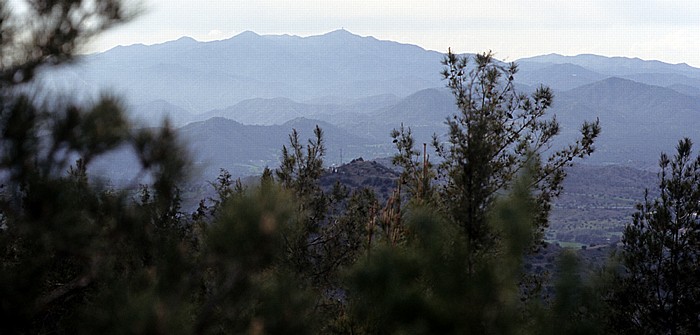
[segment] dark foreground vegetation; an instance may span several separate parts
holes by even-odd
[[[323,172],[324,143],[321,128],[307,144],[293,131],[278,168],[264,171],[257,186],[245,187],[224,170],[212,185],[217,196],[202,200],[195,213],[183,213],[178,186],[186,180],[187,154],[181,151],[170,128],[134,130],[125,119],[119,100],[107,96],[91,105],[40,101],[41,93],[27,91],[36,70],[70,61],[78,46],[89,37],[132,16],[116,1],[28,1],[31,20],[22,20],[0,3],[0,113],[2,185],[0,243],[0,333],[226,333],[527,334],[663,333],[691,334],[700,332],[700,276],[698,272],[700,180],[700,160],[692,157],[690,140],[681,140],[673,157],[662,156],[658,199],[646,199],[624,232],[623,245],[607,267],[587,270],[573,254],[563,253],[550,272],[534,270],[523,261],[541,254],[552,200],[560,194],[566,168],[575,159],[591,155],[600,128],[597,122],[583,124],[579,140],[557,152],[548,149],[559,123],[545,114],[554,97],[544,86],[528,97],[517,93],[512,84],[518,67],[496,63],[489,52],[470,59],[447,53],[444,76],[460,111],[447,121],[448,139],[433,141],[439,163],[434,165],[415,145],[410,130],[400,127],[391,134],[398,152],[393,161],[402,171],[393,193],[379,197],[366,187],[350,191],[339,184],[324,191],[319,181]],[[139,191],[108,189],[89,179],[87,169],[97,156],[124,146],[132,149],[140,161]]]

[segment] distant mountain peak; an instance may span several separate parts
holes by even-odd
[[[183,36],[175,40],[168,41],[161,43],[151,45],[151,46],[156,48],[161,47],[168,47],[177,46],[179,47],[193,45],[199,43],[198,41],[191,37],[187,36]]]
[[[187,36],[183,36],[174,41],[175,42],[182,42],[186,43],[197,42],[194,38]]]
[[[328,123],[318,120],[312,119],[305,117],[298,117],[284,123],[283,126],[287,126],[306,125],[312,125],[310,124],[318,125],[319,127],[323,126],[328,125]]]
[[[351,32],[343,28],[339,29],[337,29],[322,35],[333,36],[355,36],[359,37],[359,35],[354,34]]]
[[[354,39],[375,39],[372,37],[364,37],[353,33],[343,28],[334,30],[324,34],[315,36],[325,39],[341,40]],[[313,35],[309,37],[314,37]]]
[[[249,30],[246,30],[236,35],[237,36],[261,36],[253,31]]]
[[[250,30],[246,30],[230,38],[230,40],[239,40],[243,39],[244,40],[257,39],[261,37],[262,36]]]
[[[642,84],[632,80],[615,76],[611,76],[601,81],[601,82],[608,83],[619,83],[638,84]]]

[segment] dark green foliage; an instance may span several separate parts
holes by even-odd
[[[468,256],[472,251],[457,225],[441,218],[441,214],[427,208],[414,208],[405,220],[409,233],[406,243],[396,246],[381,244],[354,266],[348,277],[350,310],[355,318],[353,333],[400,334],[599,334],[603,332],[601,295],[596,294],[597,289],[605,287],[582,277],[580,264],[573,254],[565,253],[559,261],[560,274],[555,283],[553,301],[523,300],[520,292],[524,257],[528,252],[536,221],[534,209],[537,205],[529,190],[530,181],[523,178],[516,183],[508,197],[497,200],[487,220],[491,229],[499,235],[499,251],[468,266]]]
[[[127,15],[119,1],[36,1],[28,2],[31,20],[20,20],[1,3],[0,37],[0,129],[2,138],[0,152],[0,173],[2,177],[0,247],[0,333],[188,333],[244,331],[274,333],[303,333],[314,329],[309,308],[314,301],[296,283],[296,279],[283,271],[274,271],[283,258],[282,233],[289,226],[295,202],[271,185],[246,196],[240,183],[232,184],[229,175],[222,173],[216,184],[217,197],[210,216],[200,215],[196,226],[182,213],[179,185],[186,178],[187,158],[169,125],[155,130],[133,130],[126,121],[120,101],[106,95],[92,105],[38,101],[26,91],[34,73],[43,66],[55,65],[71,60],[77,47],[95,33],[125,19]],[[146,182],[136,198],[130,190],[116,191],[102,188],[87,177],[88,166],[96,157],[120,147],[132,148],[143,170],[134,182]]]
[[[700,158],[692,158],[692,142],[687,138],[679,141],[676,155],[671,159],[663,153],[659,163],[661,170],[659,174],[659,198],[652,200],[648,199],[638,206],[632,223],[625,228],[623,239],[624,246],[621,258],[624,270],[619,277],[618,287],[612,299],[615,312],[615,327],[625,333],[648,334],[692,334],[700,332],[700,302],[700,268],[698,261],[700,254],[700,228],[698,216],[700,212]]]
[[[322,332],[336,332],[347,328],[352,323],[346,316],[343,288],[341,280],[343,270],[354,264],[368,245],[367,228],[374,219],[378,205],[375,194],[367,189],[359,189],[350,194],[346,188],[336,182],[327,193],[322,190],[319,179],[323,173],[323,158],[325,150],[321,129],[316,127],[313,140],[309,140],[305,149],[300,142],[295,129],[290,136],[290,150],[285,146],[282,151],[282,163],[276,174],[281,186],[293,194],[299,206],[296,212],[297,217],[296,224],[284,231],[285,259],[280,268],[294,274],[304,286],[312,289],[315,293],[316,317],[321,319]],[[262,176],[269,184],[270,176]]]
[[[473,250],[478,253],[491,248],[495,236],[487,227],[485,217],[499,192],[506,190],[525,166],[531,166],[533,187],[536,192],[536,215],[537,227],[534,242],[539,242],[547,222],[551,199],[559,194],[565,173],[564,167],[569,166],[573,158],[588,156],[593,152],[593,142],[601,130],[598,123],[584,123],[581,130],[582,138],[564,149],[551,153],[544,152],[551,146],[552,139],[559,133],[559,125],[555,118],[546,118],[546,113],[553,101],[553,94],[547,87],[541,87],[529,96],[516,92],[513,80],[517,72],[516,64],[502,65],[495,61],[491,53],[478,54],[473,57],[473,65],[468,57],[461,57],[449,52],[444,61],[445,68],[443,75],[456,100],[459,113],[447,119],[448,135],[446,143],[435,137],[434,144],[438,155],[442,160],[437,173],[447,182],[439,191],[448,217],[460,225],[466,237],[471,241]],[[542,163],[542,155],[549,155]]]
[[[322,158],[325,153],[322,130],[317,126],[314,131],[315,138],[309,141],[305,153],[303,144],[299,140],[298,132],[295,129],[289,137],[290,143],[289,150],[285,145],[282,149],[282,160],[280,168],[277,172],[277,177],[281,184],[286,188],[294,190],[297,196],[308,202],[310,206],[314,205],[323,207],[323,203],[315,203],[320,200],[314,198],[319,196],[320,189],[317,182],[323,171],[323,162]],[[312,211],[314,215],[324,213],[320,208],[311,207],[302,209]]]
[[[448,53],[444,62],[446,68],[443,74],[456,100],[459,113],[447,119],[448,137],[444,143],[436,136],[433,144],[441,162],[434,170],[425,153],[420,163],[420,151],[416,150],[410,130],[402,127],[391,134],[399,152],[392,161],[403,168],[400,185],[406,185],[408,221],[404,221],[407,243],[404,247],[374,250],[371,257],[381,264],[374,267],[371,262],[359,268],[354,290],[361,291],[372,282],[392,282],[399,287],[385,287],[360,296],[362,306],[374,297],[380,297],[379,310],[370,310],[359,316],[370,320],[380,333],[462,333],[472,331],[479,333],[513,333],[523,328],[534,333],[546,332],[553,318],[566,318],[568,328],[557,328],[565,333],[597,330],[589,322],[591,313],[578,314],[573,305],[595,304],[595,295],[576,296],[588,288],[575,274],[579,268],[564,261],[565,274],[557,288],[557,296],[551,308],[542,307],[535,291],[525,287],[522,269],[522,257],[533,244],[540,244],[550,208],[550,202],[561,190],[565,167],[570,166],[574,157],[583,157],[592,154],[594,141],[600,130],[598,123],[584,123],[579,141],[559,151],[548,153],[552,140],[559,131],[557,120],[544,117],[554,98],[550,90],[542,87],[530,96],[516,93],[513,82],[517,67],[513,64],[506,66],[495,61],[490,53],[476,55],[473,60]],[[414,215],[423,211],[419,205],[432,206],[431,220],[441,220],[430,225],[441,228],[434,230],[423,230],[416,224]],[[427,240],[439,241],[424,250],[412,243],[441,230],[447,230]],[[512,188],[519,175],[521,179],[512,198],[498,205],[497,198]],[[399,306],[407,305],[397,295],[407,292],[402,298],[411,299],[415,309],[403,310]],[[435,254],[427,259],[421,259],[421,251]],[[445,309],[435,311],[433,305]],[[542,155],[550,155],[542,162]],[[524,173],[531,177],[522,179]],[[541,278],[533,278],[541,284]]]
[[[210,332],[221,333],[253,331],[282,334],[312,332],[314,321],[310,312],[314,302],[313,296],[303,289],[295,277],[285,271],[282,265],[285,251],[283,240],[295,224],[295,203],[287,193],[277,190],[273,184],[256,190],[251,194],[233,198],[222,207],[215,221],[206,228],[204,250],[200,266],[206,266],[202,278],[205,289],[195,325],[195,333]]]
[[[392,164],[402,167],[403,170],[400,176],[399,183],[406,186],[404,190],[414,205],[436,205],[436,195],[434,187],[432,184],[435,175],[432,163],[428,160],[426,149],[426,143],[423,144],[422,160],[420,160],[421,156],[421,152],[415,149],[414,140],[410,128],[406,130],[402,124],[399,130],[394,129],[390,134],[399,152],[392,159]]]
[[[69,329],[78,324],[85,329],[109,329],[123,322],[132,323],[136,332],[159,329],[155,322],[155,310],[143,309],[141,298],[152,297],[157,302],[158,295],[153,291],[178,292],[187,281],[179,274],[187,272],[188,262],[183,255],[187,250],[179,247],[185,232],[168,217],[145,207],[133,207],[126,194],[101,191],[88,184],[84,174],[78,166],[69,177],[32,177],[20,186],[23,196],[3,202],[7,226],[0,237],[3,248],[1,286],[8,290],[2,315],[7,318],[1,325],[7,330],[40,332],[52,329]],[[181,315],[181,302],[170,301],[162,313],[162,318],[177,320]],[[20,201],[19,208],[11,205],[11,201]],[[119,314],[133,319],[120,319]],[[123,313],[137,313],[130,316]]]
[[[306,280],[314,285],[319,285],[323,281],[322,274],[326,272],[327,262],[323,262],[323,249],[324,237],[321,231],[324,226],[329,204],[329,200],[325,195],[318,184],[318,179],[323,171],[323,163],[322,158],[325,151],[323,144],[322,131],[316,126],[314,141],[310,139],[305,151],[299,140],[298,134],[295,129],[290,136],[290,150],[285,145],[282,150],[282,162],[280,168],[276,173],[280,184],[286,189],[293,193],[298,201],[299,226],[293,227],[285,241],[289,259],[289,265],[293,267],[294,271],[304,276]]]
[[[539,306],[535,302],[530,307],[529,315],[537,334],[604,334],[605,326],[604,319],[606,318],[603,298],[608,287],[594,279],[583,277],[584,270],[580,261],[574,253],[569,250],[560,255],[557,264],[558,276],[554,283],[554,297],[548,306]],[[592,278],[600,278],[596,276]]]
[[[196,211],[192,215],[192,219],[199,224],[207,224],[209,220],[216,217],[219,211],[226,203],[230,199],[244,195],[247,189],[242,184],[240,178],[233,181],[230,173],[226,169],[221,169],[220,173],[215,182],[210,182],[210,185],[213,187],[216,194],[215,198],[202,199]],[[264,182],[260,182],[265,188],[271,184]],[[265,171],[269,173],[269,169]],[[264,174],[262,178],[266,178]]]
[[[395,334],[461,334],[468,333],[491,334],[513,334],[523,332],[524,323],[520,316],[520,301],[518,293],[518,283],[523,254],[530,242],[533,221],[532,210],[534,203],[528,194],[526,186],[521,183],[510,198],[497,206],[492,217],[489,221],[495,231],[499,232],[503,244],[498,256],[486,259],[468,268],[469,241],[460,233],[460,227],[427,208],[415,208],[406,220],[406,224],[411,232],[405,244],[397,246],[382,245],[374,249],[371,256],[357,264],[349,276],[350,296],[354,315],[362,321],[368,333]]]

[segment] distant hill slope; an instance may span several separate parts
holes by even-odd
[[[388,198],[397,186],[399,173],[387,167],[376,161],[370,160],[365,160],[361,157],[359,157],[339,166],[332,167],[320,178],[319,183],[325,190],[329,191],[337,183],[346,187],[351,191],[367,188],[373,190],[382,203]]]
[[[127,107],[127,114],[130,118],[137,126],[148,127],[154,127],[161,126],[166,119],[173,127],[182,126],[190,122],[194,121],[194,116],[190,113],[182,108],[169,103],[163,100],[157,100],[140,105],[132,105]]]
[[[577,130],[575,126],[578,119],[593,120],[599,117],[602,128],[602,133],[596,146],[599,150],[590,158],[593,162],[625,164],[640,167],[654,167],[661,151],[669,152],[673,150],[678,140],[683,137],[690,137],[697,143],[700,139],[700,97],[684,95],[674,90],[664,87],[648,85],[621,78],[611,78],[564,92],[556,96],[554,109],[564,127],[565,138],[571,139]]]
[[[599,119],[603,130],[596,144],[596,151],[588,162],[608,164],[625,164],[642,168],[653,168],[661,151],[672,151],[678,139],[687,136],[700,143],[700,97],[687,95],[669,88],[643,84],[627,79],[612,77],[566,91],[556,93],[551,115],[556,115],[562,126],[561,135],[555,143],[555,147],[570,143],[577,138],[580,125],[584,122]],[[321,119],[325,124],[326,135],[331,136],[340,131],[344,133],[338,141],[348,138],[347,143],[357,143],[352,137],[362,139],[364,151],[354,151],[359,156],[371,158],[393,153],[389,131],[402,125],[411,128],[417,143],[430,142],[433,134],[443,137],[448,130],[444,123],[447,116],[457,112],[453,95],[446,89],[425,89],[408,96],[388,106],[358,112],[356,108],[345,105],[318,105],[299,103],[286,99],[257,99],[242,102],[230,108],[211,112],[203,116],[216,115],[239,121],[257,122],[270,125],[279,125],[298,117]],[[278,150],[281,145],[274,145],[271,150]],[[258,128],[266,131],[273,128]],[[263,145],[264,141],[255,145]]]
[[[313,137],[313,130],[317,124],[324,132],[324,140],[327,151],[326,162],[330,164],[338,160],[341,152],[348,157],[357,157],[370,151],[373,143],[339,128],[320,121],[301,118],[295,119],[282,125],[263,126],[257,125],[244,125],[235,121],[217,117],[205,121],[192,123],[177,130],[177,134],[190,150],[194,163],[198,170],[206,176],[216,176],[221,168],[227,169],[235,176],[242,176],[260,173],[265,166],[273,167],[279,167],[282,145],[289,146],[289,136],[294,128],[298,131],[301,142],[306,145],[307,139]]]
[[[377,120],[383,122],[395,122],[399,120],[408,124],[416,126],[427,124],[443,123],[447,117],[458,111],[455,102],[454,97],[449,90],[442,88],[439,89],[433,88],[419,91],[414,93],[395,104],[378,111],[376,115]]]
[[[519,73],[517,78],[518,82],[531,86],[538,87],[541,85],[545,85],[557,90],[567,90],[604,79],[609,76],[592,71],[581,66],[568,63],[555,63],[553,64],[522,61],[519,64]]]
[[[341,125],[349,128],[360,129],[366,132],[368,136],[372,136],[380,140],[389,141],[391,129],[397,129],[402,125],[411,129],[417,143],[430,142],[433,134],[443,135],[446,131],[445,122],[447,117],[458,112],[455,102],[455,98],[449,90],[444,88],[437,89],[427,89],[419,91],[403,99],[391,106],[377,110],[366,118],[358,119]]]
[[[595,166],[585,164],[578,164],[568,170],[568,174],[564,182],[564,189],[560,197],[554,201],[554,207],[550,217],[551,223],[547,239],[554,241],[576,243],[585,245],[614,243],[619,240],[626,225],[632,222],[632,215],[635,211],[635,205],[644,200],[645,189],[649,190],[651,199],[659,194],[656,187],[657,179],[656,173],[617,165]]]
[[[383,96],[372,96],[354,100],[347,103],[317,103],[309,102],[305,103],[297,102],[287,98],[273,98],[269,99],[259,98],[245,100],[227,108],[210,111],[193,117],[194,120],[206,120],[213,117],[224,117],[244,124],[257,125],[279,125],[293,119],[301,117],[328,120],[332,123],[338,123],[342,120],[355,118],[355,114],[368,114],[378,109],[394,105],[401,100],[393,96]]]
[[[676,91],[683,94],[691,96],[700,96],[700,88],[694,86],[682,84],[672,84],[668,86],[667,87]]]

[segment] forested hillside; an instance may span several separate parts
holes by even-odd
[[[189,69],[157,61],[160,54],[197,61],[201,46],[216,55],[228,44],[245,43],[256,47],[238,56],[235,66],[251,76],[275,48],[284,48],[294,60],[323,51],[328,44],[355,52],[358,60],[350,65],[335,57],[294,69],[269,68],[262,71],[272,76],[276,70],[308,80],[329,70],[355,88],[332,113],[319,113],[316,102],[249,100],[246,104],[278,110],[279,102],[324,115],[359,113],[367,118],[345,119],[346,125],[318,122],[292,112],[284,123],[246,125],[223,117],[234,109],[177,128],[167,122],[151,128],[132,124],[127,103],[111,93],[91,101],[80,93],[56,101],[52,86],[42,86],[55,68],[88,80],[92,74],[70,72],[80,46],[96,34],[133,18],[137,13],[120,0],[25,1],[21,12],[0,1],[0,314],[0,334],[87,333],[200,334],[217,333],[290,334],[699,334],[700,268],[697,261],[700,250],[700,156],[693,152],[692,139],[682,138],[658,156],[658,174],[617,166],[580,166],[577,162],[614,150],[614,142],[604,142],[606,115],[626,116],[618,106],[628,98],[639,100],[653,94],[654,115],[662,113],[672,131],[679,121],[692,122],[695,99],[673,90],[610,77],[561,92],[539,84],[522,92],[517,64],[500,63],[491,52],[468,55],[427,53],[438,62],[446,89],[425,89],[408,80],[368,99],[355,99],[375,87],[353,79],[358,72],[377,79],[428,78],[416,65],[427,55],[415,47],[361,38],[341,30],[316,38],[264,37],[248,32],[231,40],[203,45],[189,38],[154,47],[137,46],[111,50],[112,54],[144,53],[137,63],[117,58],[104,67],[142,66],[144,77],[175,68],[180,75],[196,70],[208,76],[173,87],[203,94],[215,82],[241,79],[223,71],[204,79],[224,65],[213,61]],[[619,243],[593,244],[585,260],[555,244],[553,219],[570,208],[590,215],[587,224],[606,225],[596,221],[601,210],[615,210],[626,223]],[[192,181],[220,161],[256,175],[245,182],[225,169],[218,170],[194,209],[186,208],[184,196],[198,189]],[[559,93],[566,99],[582,96],[583,119],[564,125],[552,116]],[[581,57],[575,61],[623,75],[635,75],[627,66],[639,60],[615,59],[610,69],[600,65],[598,57]],[[690,67],[641,62],[643,69],[689,78],[697,72]],[[369,152],[372,157],[390,152],[391,167],[364,158],[333,164],[335,150],[350,155]],[[381,47],[406,55],[386,69],[372,62]],[[190,110],[166,100],[151,103],[152,107],[187,118]],[[406,116],[406,122],[393,125],[383,145],[373,126]],[[299,93],[330,84],[323,80],[296,87],[274,85],[269,88]],[[442,128],[427,145],[422,138],[431,126]],[[357,106],[373,106],[378,113],[360,113]],[[434,108],[440,122],[419,111]],[[296,54],[290,41],[306,43]],[[94,55],[91,62],[104,62],[106,55]],[[598,184],[609,185],[608,192],[599,193]],[[123,179],[118,183],[105,178],[111,174]],[[554,62],[561,57],[550,56],[539,59]],[[185,51],[173,55],[174,46]]]

